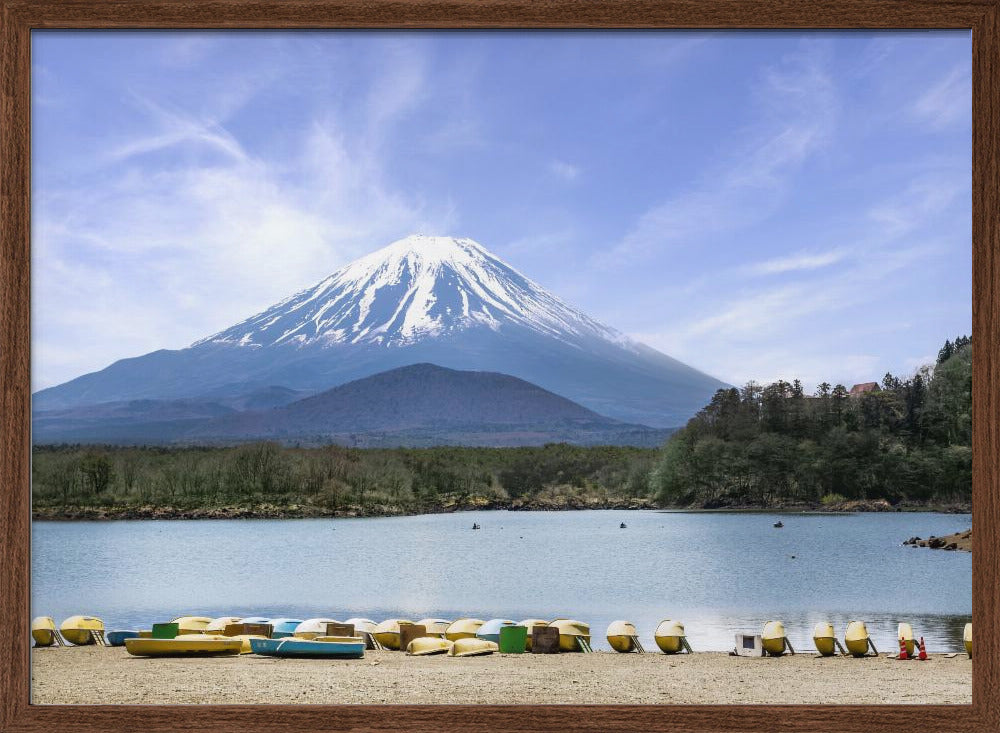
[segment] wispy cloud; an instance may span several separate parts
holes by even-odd
[[[746,268],[749,273],[760,275],[772,275],[793,272],[814,270],[830,266],[844,260],[846,253],[844,249],[836,249],[824,252],[808,253],[799,253],[771,259],[753,264]]]
[[[811,48],[797,56],[786,58],[781,65],[768,69],[758,91],[759,121],[734,137],[750,141],[732,148],[721,160],[716,160],[703,180],[688,191],[644,212],[634,226],[611,251],[599,259],[603,265],[627,257],[647,257],[650,253],[680,246],[693,247],[706,238],[745,227],[765,219],[779,208],[787,192],[787,181],[806,160],[826,143],[837,117],[838,101],[834,83],[822,65],[822,54]]]
[[[551,173],[558,178],[567,182],[574,182],[579,178],[581,171],[579,167],[561,160],[552,160],[549,164],[548,168]]]
[[[935,130],[940,130],[956,124],[967,124],[971,117],[971,74],[968,66],[962,65],[952,69],[948,74],[924,92],[916,101],[910,111],[914,118]]]

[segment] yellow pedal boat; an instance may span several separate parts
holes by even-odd
[[[426,636],[433,637],[444,638],[448,628],[452,622],[446,619],[432,618],[424,618],[415,623],[425,627]]]
[[[972,623],[970,622],[965,625],[963,634],[964,646],[967,654],[970,659],[972,658]]]
[[[439,637],[420,637],[410,641],[406,650],[407,654],[413,656],[420,656],[445,653],[448,653],[456,642],[449,641]]]
[[[315,618],[302,621],[295,629],[292,637],[311,640],[321,636],[325,636],[327,631],[327,624],[340,622],[331,618]]]
[[[916,645],[914,639],[914,634],[910,623],[901,622],[898,626],[897,637],[897,649],[892,651],[898,652],[900,645],[904,647],[908,656],[913,657],[916,650]]]
[[[556,619],[548,625],[552,627],[558,628],[560,633],[559,638],[560,650],[564,652],[577,652],[582,651],[580,643],[581,638],[588,646],[591,638],[589,625],[583,622],[571,619]]]
[[[232,656],[244,653],[244,644],[250,642],[238,637],[226,637],[221,635],[197,633],[180,635],[171,639],[159,639],[131,638],[125,640],[126,651],[130,654],[136,656],[160,657],[173,656]]]
[[[685,629],[682,623],[678,621],[668,619],[660,622],[654,632],[654,638],[657,645],[662,652],[666,654],[673,654],[678,653],[684,650]]]
[[[518,623],[519,626],[523,626],[527,628],[526,643],[526,651],[531,651],[532,647],[532,630],[534,626],[548,626],[549,621],[545,619],[525,619]]]
[[[31,625],[31,634],[36,646],[43,647],[51,646],[56,643],[56,626],[54,620],[50,617],[40,616],[32,620]]]
[[[634,651],[635,647],[635,637],[638,635],[635,626],[630,622],[623,620],[616,620],[611,623],[608,628],[606,634],[607,640],[614,650],[621,653],[626,653]]]
[[[79,615],[69,617],[60,624],[60,633],[65,640],[74,645],[86,645],[95,643],[92,632],[104,632],[104,624],[102,620],[96,617]]]
[[[835,654],[836,648],[836,643],[834,627],[832,623],[826,622],[818,622],[814,628],[813,633],[813,638],[816,649],[823,656],[831,656]]]
[[[455,640],[446,654],[451,657],[464,657],[486,655],[494,653],[499,651],[499,645],[493,642],[473,637],[466,637]]]
[[[455,621],[447,627],[445,634],[446,639],[456,641],[465,638],[475,638],[477,630],[486,622],[480,619],[464,618]]]
[[[850,654],[855,657],[862,657],[866,656],[869,650],[870,642],[870,636],[864,622],[860,621],[850,621],[845,632],[845,647]]]
[[[213,623],[213,619],[209,617],[188,616],[176,617],[169,622],[178,624],[178,635],[185,635],[205,632],[209,624]]]
[[[242,622],[242,617],[219,617],[211,620],[203,629],[204,633],[217,634],[222,634],[227,626],[233,624],[237,624]]]
[[[412,624],[413,622],[407,619],[387,619],[376,626],[373,634],[380,644],[387,649],[394,650],[400,650],[400,626],[406,624]]]
[[[787,643],[787,639],[784,624],[780,621],[769,621],[764,625],[761,636],[762,638],[762,646],[766,654],[773,656],[781,656],[786,651]]]

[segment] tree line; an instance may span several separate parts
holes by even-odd
[[[694,507],[769,506],[796,503],[815,505],[875,499],[921,503],[968,503],[971,497],[971,340],[966,336],[944,343],[935,363],[904,380],[888,373],[875,388],[852,395],[844,385],[823,383],[808,396],[799,380],[718,390],[709,403],[660,449],[621,447],[583,447],[560,444],[521,448],[462,447],[366,449],[331,446],[307,449],[264,442],[228,447],[35,446],[32,465],[33,501],[38,508],[150,506],[183,509],[265,504],[279,506],[301,505],[331,512],[369,506],[376,511],[417,512],[474,504],[476,500],[528,504],[558,495],[609,501],[645,499],[662,506]]]
[[[650,474],[650,488],[662,504],[707,506],[772,505],[777,502],[838,503],[847,500],[872,500],[966,503],[971,499],[971,339],[965,335],[942,346],[935,363],[904,380],[887,372],[881,383],[852,395],[844,385],[821,383],[813,395],[806,395],[799,381],[778,381],[764,386],[751,382],[743,387],[719,390],[707,406],[667,443]]]

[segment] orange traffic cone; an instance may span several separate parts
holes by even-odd
[[[899,653],[897,659],[900,660],[908,660],[909,658],[906,649],[905,639],[901,636],[899,638]]]
[[[928,657],[923,637],[920,637],[918,659],[922,661],[927,659]]]

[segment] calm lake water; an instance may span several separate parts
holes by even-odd
[[[949,534],[969,527],[970,515],[882,513],[839,515],[691,513],[648,511],[576,511],[568,512],[480,512],[395,518],[288,520],[34,522],[32,532],[32,613],[61,619],[79,613],[101,616],[109,629],[142,627],[183,614],[214,616],[368,617],[378,621],[388,617],[575,618],[591,623],[595,648],[607,648],[603,632],[613,619],[635,622],[649,648],[654,627],[665,617],[683,621],[694,650],[731,649],[734,631],[757,631],[770,618],[782,619],[797,650],[812,650],[811,629],[820,620],[833,620],[840,636],[848,619],[865,620],[881,652],[893,650],[897,622],[909,621],[933,651],[960,651],[963,624],[971,618],[971,554],[902,547],[907,537]],[[780,518],[785,528],[772,528]]]

